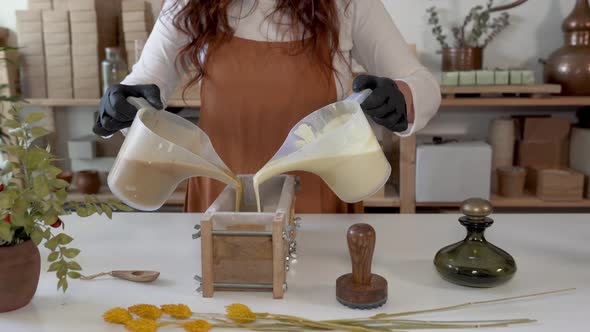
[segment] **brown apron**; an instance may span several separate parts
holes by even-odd
[[[201,87],[201,109],[199,125],[210,137],[215,149],[229,168],[237,174],[254,174],[270,159],[280,147],[292,127],[304,117],[315,110],[336,101],[336,89],[333,75],[326,75],[326,71],[305,52],[294,53],[290,48],[295,44],[288,42],[261,42],[234,37],[217,49],[207,60]],[[362,204],[347,204],[341,201],[319,177],[309,173],[297,172],[301,180],[301,190],[296,193],[296,212],[301,213],[338,213],[361,212]],[[226,185],[215,180],[203,177],[190,179],[186,198],[185,212],[204,212],[221,192]]]

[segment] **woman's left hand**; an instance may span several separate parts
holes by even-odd
[[[395,132],[402,132],[408,129],[408,125],[407,108],[405,98],[395,82],[391,79],[387,78],[368,75],[360,75],[353,81],[353,92],[359,92],[366,89],[374,90],[371,94],[361,105],[362,110],[377,123]]]

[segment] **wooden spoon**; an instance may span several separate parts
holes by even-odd
[[[144,283],[151,282],[155,281],[159,276],[161,272],[153,271],[112,271],[111,274],[113,277],[122,279],[134,282],[140,282]]]
[[[79,279],[84,280],[92,280],[104,276],[113,276],[111,277],[127,280],[133,282],[146,283],[155,281],[159,276],[161,272],[155,271],[129,271],[122,270],[118,271],[105,272],[101,273],[90,276],[83,276]]]

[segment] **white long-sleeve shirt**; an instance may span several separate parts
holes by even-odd
[[[380,0],[349,0],[337,0],[340,24],[340,56],[336,55],[333,59],[338,100],[344,98],[348,90],[347,86],[353,75],[348,64],[354,58],[371,75],[386,77],[407,83],[412,93],[414,113],[414,123],[400,136],[407,136],[423,128],[436,113],[441,101],[439,84],[429,71],[420,64],[409,48]],[[177,67],[176,58],[180,48],[188,42],[188,37],[174,27],[172,21],[178,9],[168,10],[174,1],[168,0],[164,7],[144,48],[139,62],[134,66],[131,74],[124,80],[122,84],[155,84],[159,86],[164,102],[171,96],[179,82],[181,69]],[[235,36],[249,40],[282,42],[291,41],[294,37],[282,30],[287,26],[267,17],[275,8],[275,0],[260,0],[255,8],[255,0],[242,0],[230,8],[228,14],[230,24],[235,30]]]

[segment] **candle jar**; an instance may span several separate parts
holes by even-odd
[[[473,198],[462,202],[461,211],[465,215],[458,220],[467,230],[467,236],[461,241],[442,248],[435,256],[434,263],[438,272],[445,280],[457,284],[470,287],[494,287],[510,280],[513,276],[517,269],[514,258],[505,251],[488,242],[484,235],[485,230],[495,222],[487,216],[492,213],[492,206],[487,200]]]

